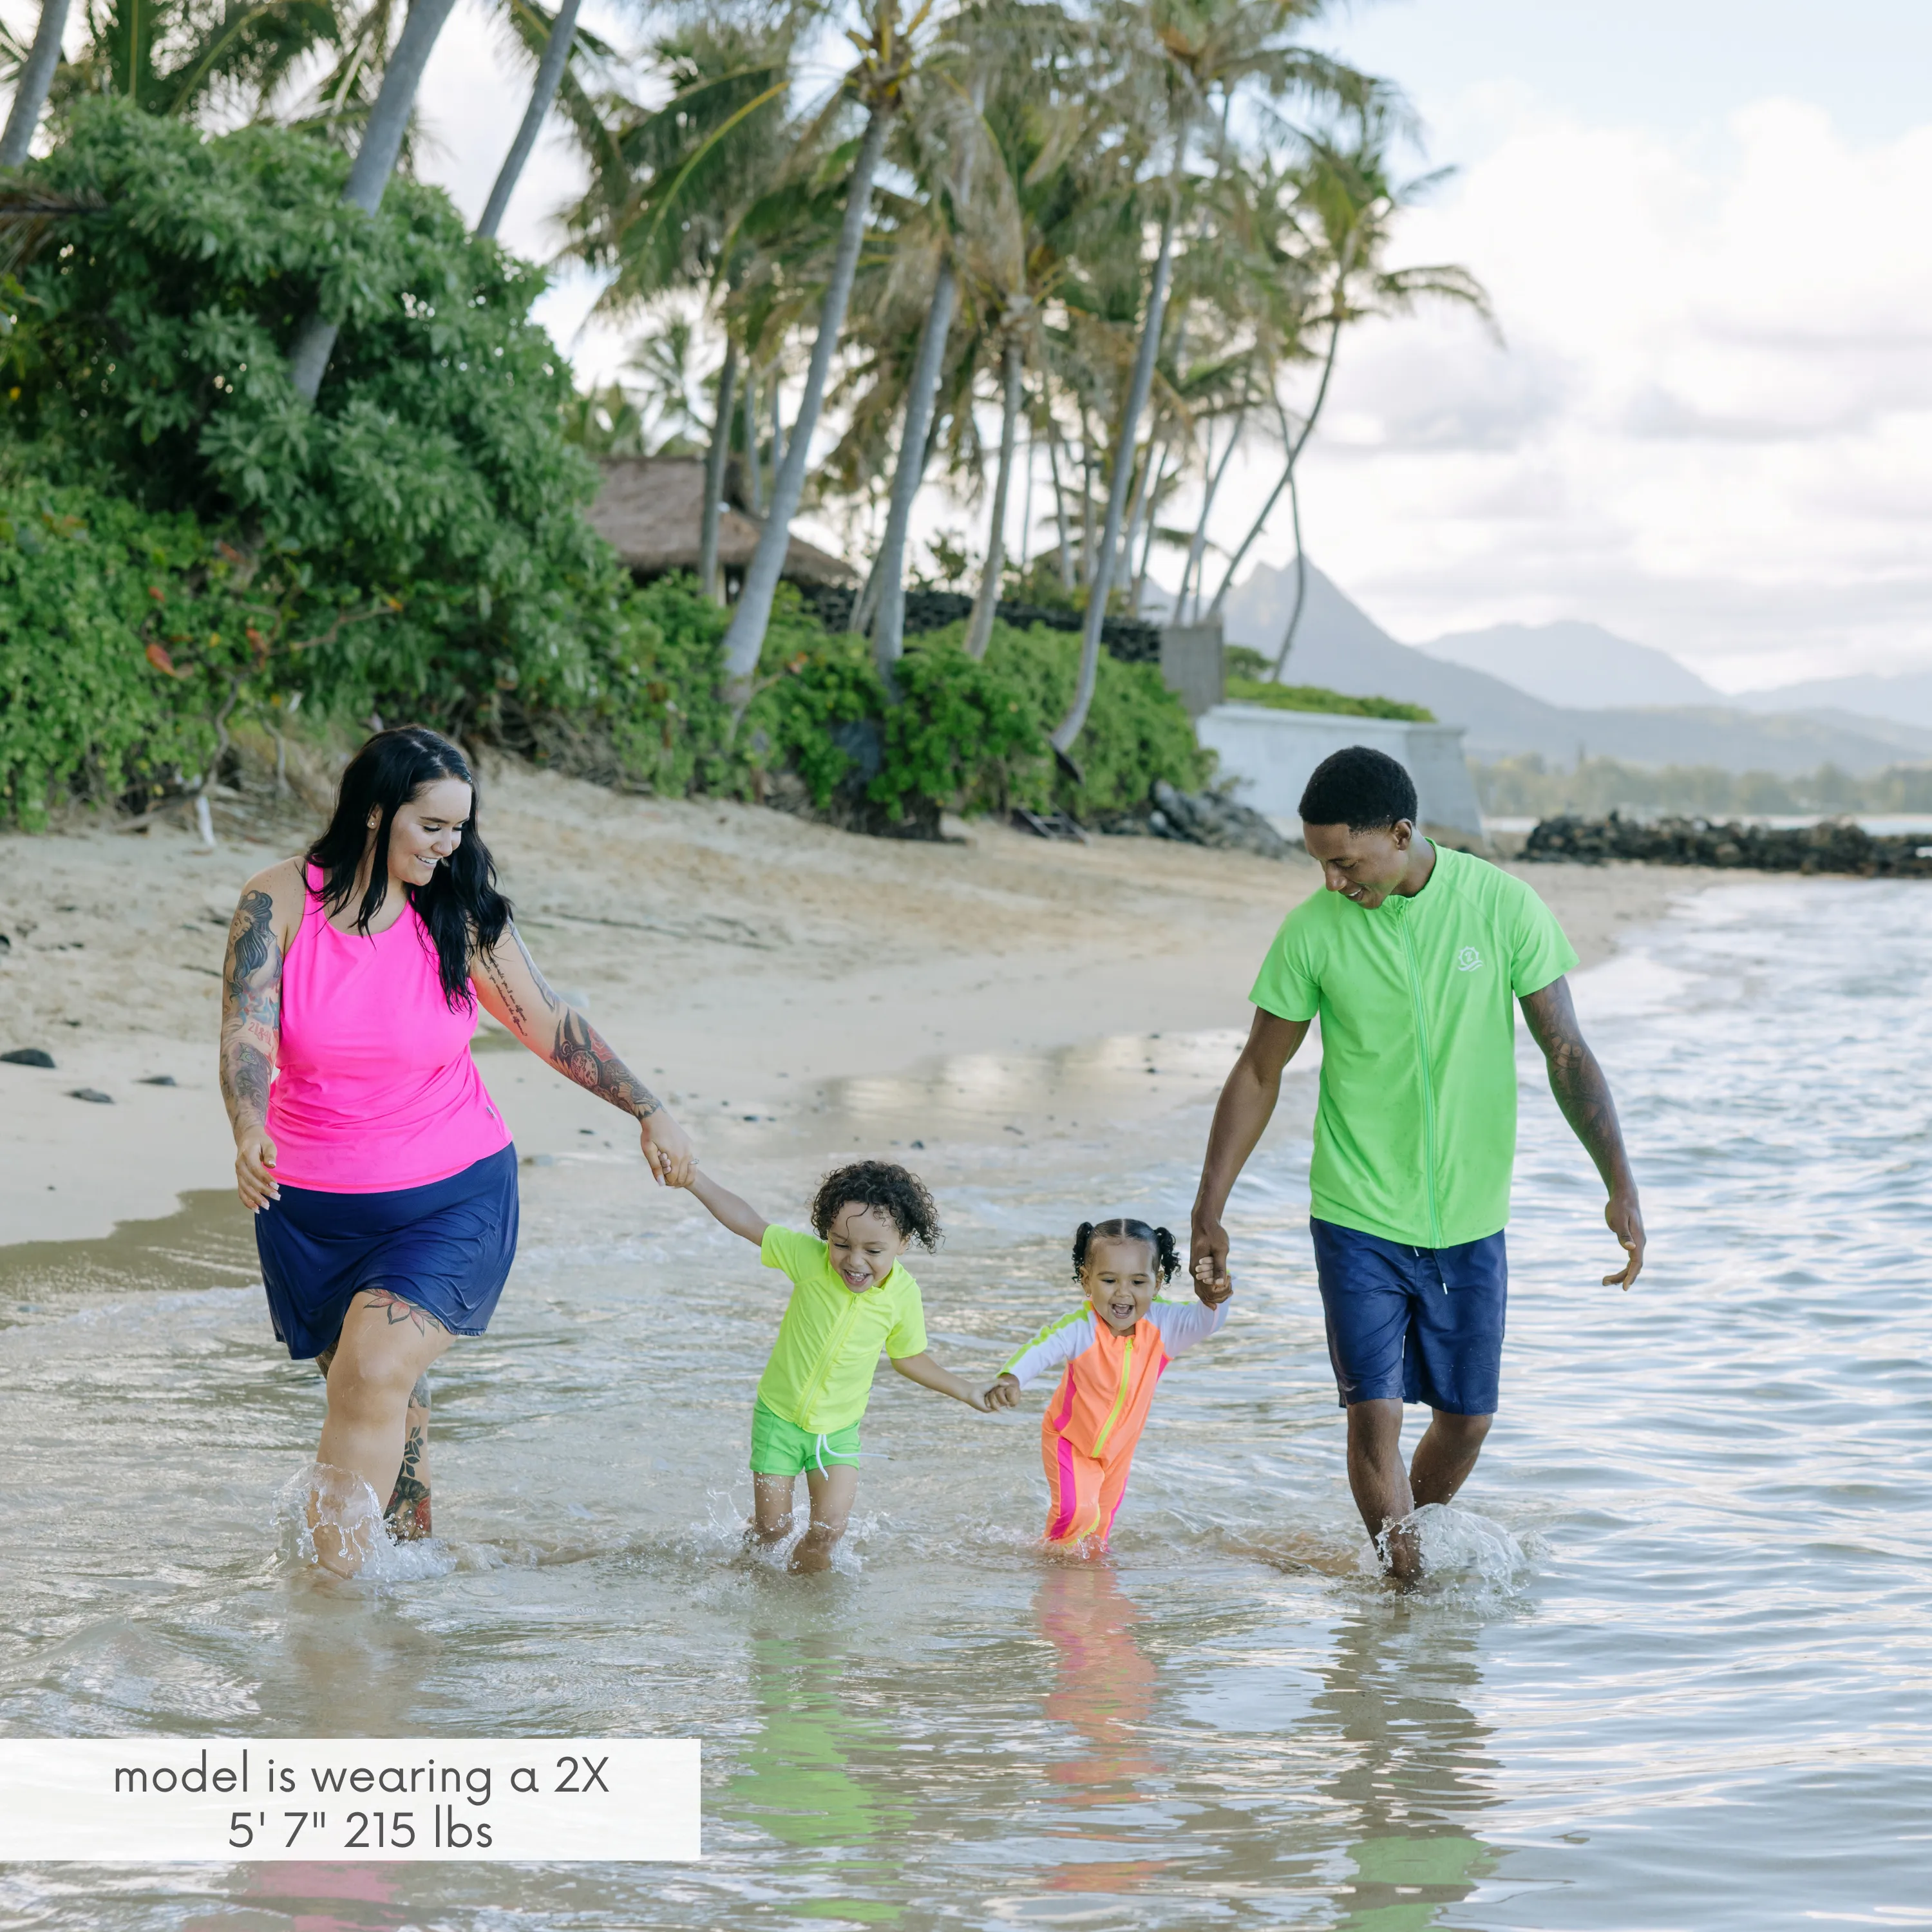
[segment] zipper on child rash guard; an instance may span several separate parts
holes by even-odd
[[[1133,1345],[1131,1334],[1124,1341],[1120,1377],[1115,1402],[1109,1415],[1096,1438],[1090,1454],[1096,1459],[1118,1419],[1126,1402],[1130,1386]]]
[[[1416,956],[1406,914],[1409,902],[1397,901],[1397,915],[1406,962],[1415,1022],[1422,1090],[1425,1143],[1426,1186],[1430,1219],[1432,1247],[1438,1249],[1443,1245],[1437,1186],[1436,1124],[1430,1062],[1430,1043]]]
[[[836,1361],[851,1324],[856,1318],[862,1296],[851,1295],[847,1308],[841,1312],[833,1333],[813,1367],[811,1378],[800,1399],[800,1406],[802,1415],[812,1414],[831,1366]]]

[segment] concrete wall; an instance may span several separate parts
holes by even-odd
[[[1348,746],[1364,745],[1383,752],[1403,764],[1417,786],[1423,820],[1480,838],[1483,830],[1480,806],[1462,752],[1462,728],[1324,713],[1292,712],[1247,704],[1221,704],[1205,712],[1196,722],[1200,742],[1219,754],[1220,778],[1235,780],[1235,798],[1268,816],[1293,820],[1308,778],[1323,758]]]
[[[1223,700],[1226,692],[1222,627],[1219,620],[1193,625],[1163,626],[1160,632],[1160,668],[1164,682],[1180,698],[1190,717],[1196,718]]]

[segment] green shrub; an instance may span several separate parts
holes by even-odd
[[[1435,722],[1434,713],[1423,706],[1378,697],[1358,697],[1313,686],[1276,684],[1269,676],[1271,664],[1262,652],[1245,646],[1230,646],[1224,652],[1228,701],[1255,704],[1292,711],[1380,718],[1423,722]]]
[[[61,146],[26,171],[35,190],[80,205],[55,216],[4,303],[16,322],[0,341],[0,435],[15,446],[14,468],[120,494],[152,512],[190,512],[246,557],[274,560],[319,610],[318,636],[346,603],[382,604],[381,619],[342,628],[284,670],[283,684],[331,713],[414,716],[456,728],[494,728],[504,700],[526,710],[593,708],[608,696],[607,677],[636,656],[626,634],[628,582],[580,514],[596,485],[592,466],[562,437],[569,372],[527,310],[544,284],[542,272],[472,235],[442,194],[398,176],[373,218],[340,202],[347,158],[307,134],[263,124],[206,140],[188,123],[98,98],[77,102]],[[342,331],[313,410],[290,387],[286,351],[316,297]]]
[[[40,826],[50,805],[73,795],[102,800],[136,789],[196,782],[218,748],[221,724],[240,706],[263,701],[274,674],[310,642],[292,626],[297,606],[313,620],[322,614],[318,600],[280,568],[262,568],[210,537],[190,515],[148,513],[124,499],[77,486],[61,488],[32,482],[0,487],[0,820]]]

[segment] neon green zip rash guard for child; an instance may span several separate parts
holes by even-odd
[[[922,1354],[928,1347],[918,1284],[898,1262],[882,1282],[860,1294],[850,1289],[830,1264],[825,1240],[773,1224],[766,1228],[760,1247],[762,1264],[782,1270],[794,1284],[775,1346],[758,1387],[758,1399],[780,1418],[813,1434],[829,1434],[859,1422],[865,1412],[880,1352],[898,1359]]]
[[[1292,910],[1265,958],[1250,998],[1254,1005],[1289,1021],[1320,1018],[1322,1061],[1310,1179],[1314,1217],[1416,1247],[1441,1249],[1487,1238],[1507,1224],[1516,1134],[1516,1000],[1546,987],[1576,965],[1577,958],[1552,914],[1528,884],[1481,860],[1438,846],[1430,878],[1412,898],[1392,894],[1372,910],[1324,889]]]

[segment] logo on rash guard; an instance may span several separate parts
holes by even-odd
[[[1456,956],[1456,964],[1458,971],[1468,972],[1479,968],[1484,963],[1477,949],[1472,946],[1462,947]]]

